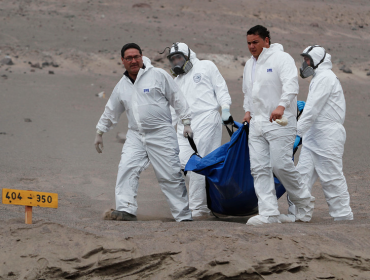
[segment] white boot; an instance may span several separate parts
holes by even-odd
[[[246,224],[249,225],[253,225],[253,226],[266,224],[277,223],[281,223],[279,219],[277,218],[280,216],[269,216],[255,215],[257,216],[252,217],[248,220]]]
[[[278,220],[282,223],[290,223],[295,222],[295,215],[289,214],[281,214],[278,216]]]
[[[345,216],[339,217],[335,217],[334,220],[335,221],[352,220],[353,220],[353,214],[351,211],[351,213]]]

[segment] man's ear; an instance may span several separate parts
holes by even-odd
[[[122,64],[124,62],[124,58],[122,57],[121,56]]]

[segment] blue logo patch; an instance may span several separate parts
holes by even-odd
[[[144,89],[144,93],[149,93],[149,89]]]
[[[267,68],[267,72],[273,72],[272,69],[272,68],[268,69]]]

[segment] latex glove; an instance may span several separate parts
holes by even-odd
[[[228,105],[223,105],[222,108],[222,120],[223,122],[227,122],[229,119],[231,115],[230,112],[230,106]]]
[[[301,140],[301,137],[297,135],[294,143],[293,150],[295,150],[298,146]]]
[[[282,126],[286,126],[288,123],[288,119],[284,116],[280,119],[276,119],[276,123],[277,123]]]
[[[297,101],[297,106],[299,111],[302,111],[303,110],[305,106],[305,102],[303,101]]]
[[[185,138],[191,137],[192,139],[193,135],[193,132],[190,126],[191,125],[184,125],[184,127],[183,134]]]
[[[251,116],[249,111],[247,112],[246,112],[244,117],[242,121],[243,123],[246,122],[249,124],[251,119]]]
[[[282,106],[278,106],[271,114],[270,118],[270,122],[275,121],[277,120],[275,119],[281,119],[284,113],[285,109],[286,108]]]
[[[103,147],[103,141],[102,134],[96,133],[96,135],[94,143],[96,149],[98,153],[102,153]],[[101,148],[99,146],[100,144]]]

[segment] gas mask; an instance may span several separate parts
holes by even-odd
[[[326,56],[326,50],[323,57],[317,65],[314,65],[314,62],[312,58],[309,53],[312,49],[316,47],[321,47],[318,45],[313,45],[315,46],[311,46],[307,51],[307,52],[301,54],[301,55],[303,58],[302,67],[301,65],[300,72],[300,76],[303,78],[307,78],[313,75],[314,75],[315,71],[314,71],[324,60]],[[310,64],[309,66],[305,59],[306,58],[308,58],[310,62]]]
[[[189,72],[193,66],[193,65],[190,60],[190,48],[188,48],[188,56],[186,57],[182,52],[178,50],[178,43],[174,43],[171,48],[170,49],[171,52],[172,47],[175,49],[175,52],[170,53],[167,57],[170,61],[171,67],[170,71],[172,75],[176,77],[181,74],[185,74]]]

